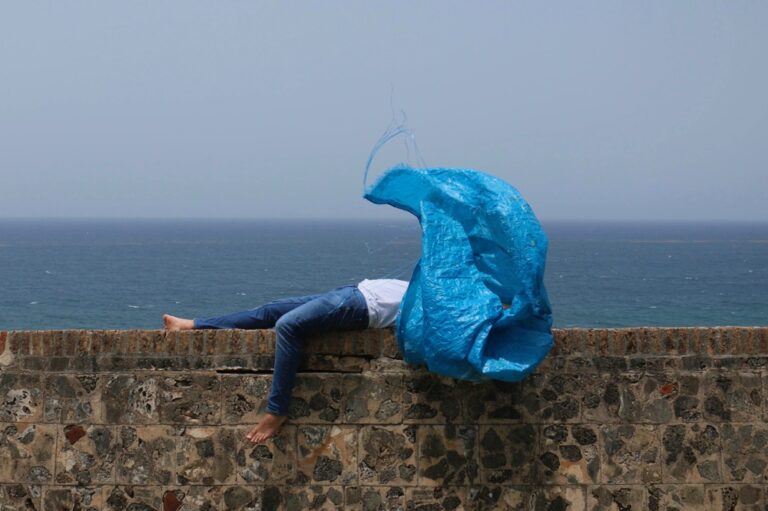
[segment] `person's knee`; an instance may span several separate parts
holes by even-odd
[[[284,316],[279,319],[275,325],[276,345],[276,356],[285,361],[282,357],[290,357],[297,356],[302,352],[303,336],[304,338],[301,322],[295,318],[290,316],[288,317]]]
[[[278,340],[282,338],[287,339],[296,339],[305,337],[321,331],[327,322],[328,309],[324,303],[316,304],[317,300],[294,309],[280,317],[275,324],[275,330]]]
[[[300,319],[295,315],[288,313],[279,318],[275,324],[275,332],[278,340],[291,338],[301,333],[302,327]]]

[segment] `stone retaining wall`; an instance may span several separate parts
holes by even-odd
[[[0,332],[0,510],[229,510],[378,509],[641,510],[766,510],[768,505],[768,328],[639,329],[557,330],[555,349],[533,376],[518,384],[491,382],[476,384],[439,377],[401,362],[391,330],[372,330],[312,338],[295,390],[290,422],[276,439],[255,447],[243,439],[263,410],[270,383],[275,339],[270,331],[204,331],[172,334],[158,331],[80,331]]]

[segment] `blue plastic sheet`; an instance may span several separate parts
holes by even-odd
[[[422,229],[422,255],[416,266],[400,308],[396,331],[399,346],[406,362],[426,365],[430,371],[447,376],[474,381],[485,379],[518,381],[526,377],[543,359],[552,348],[551,309],[543,281],[547,248],[547,238],[531,208],[515,188],[498,178],[475,170],[434,168],[417,169],[402,165],[389,169],[365,193],[364,197],[374,203],[391,205],[417,216]]]

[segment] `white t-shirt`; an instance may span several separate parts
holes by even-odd
[[[376,279],[372,280],[366,279],[357,284],[358,288],[364,296],[368,310],[369,320],[369,328],[384,328],[390,326],[395,323],[400,304],[408,286],[409,282],[395,279]]]

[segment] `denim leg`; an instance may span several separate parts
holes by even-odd
[[[322,295],[315,294],[305,296],[288,298],[270,302],[254,309],[208,318],[197,318],[193,320],[195,329],[260,329],[273,328],[278,319],[284,314]]]
[[[307,336],[328,331],[363,329],[368,326],[368,312],[364,297],[355,285],[338,288],[304,304],[283,315],[275,324],[276,340],[275,364],[272,384],[268,401],[267,411],[276,415],[287,415],[288,413],[297,370],[302,356],[304,342]]]

